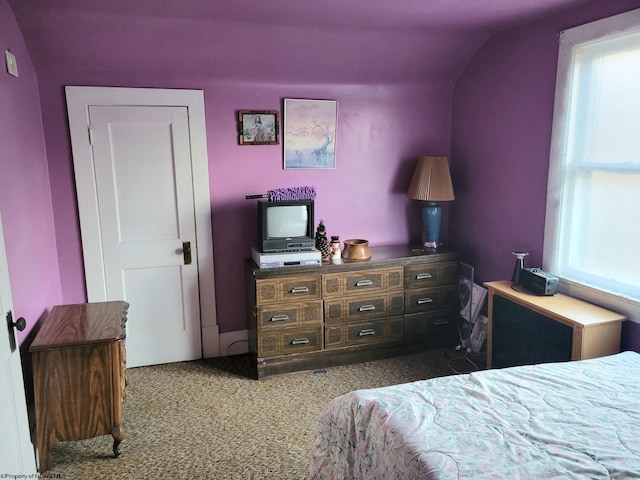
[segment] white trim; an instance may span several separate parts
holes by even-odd
[[[203,358],[209,358],[221,356],[224,356],[224,350],[222,346],[223,339],[220,335],[218,325],[202,325],[202,340]]]
[[[71,142],[76,178],[94,178],[93,182],[76,182],[77,196],[84,199],[79,208],[88,301],[100,301],[106,299],[106,288],[104,266],[102,262],[87,269],[88,259],[103,258],[101,247],[95,179],[92,161],[86,159],[92,155],[89,132],[85,135],[73,135],[89,127],[89,106],[95,105],[110,106],[182,106],[187,108],[190,129],[196,232],[201,315],[201,327],[216,327],[207,329],[207,344],[202,348],[212,356],[218,356],[220,351],[217,330],[214,275],[209,179],[204,102],[204,93],[200,90],[184,90],[141,88],[65,86],[71,138]]]
[[[589,23],[574,27],[561,32],[561,44],[564,40],[571,45],[593,41],[597,41],[605,39],[608,37],[614,37],[636,31],[640,29],[640,9],[636,9]]]

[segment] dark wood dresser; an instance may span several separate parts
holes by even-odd
[[[312,266],[293,266],[259,269],[251,259],[246,260],[246,269],[249,334],[249,349],[255,357],[257,378],[299,371],[318,369],[415,352],[436,346],[454,346],[458,340],[457,326],[459,305],[458,286],[459,254],[447,249],[427,252],[404,245],[370,247],[372,258],[368,261]]]
[[[125,386],[126,353],[125,348],[125,330],[126,316],[129,304],[123,301],[55,306],[44,322],[30,348],[33,362],[37,447],[39,460],[38,469],[41,473],[50,468],[49,450],[55,443],[80,440],[110,434],[114,437],[113,452],[117,457],[120,453],[120,442],[125,438],[121,420]]]

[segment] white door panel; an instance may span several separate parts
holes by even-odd
[[[30,435],[20,355],[14,330],[7,327],[6,316],[13,308],[2,226],[0,218],[0,424],[2,428],[2,439],[0,443],[0,474],[5,474],[9,478],[36,478],[35,455],[30,439]],[[11,342],[15,348],[12,352]]]
[[[184,298],[181,290],[175,287],[182,281],[181,266],[152,268],[123,270],[123,281],[125,297],[136,304],[136,323],[128,322],[127,357],[136,356],[135,350],[144,351],[145,364],[154,364],[181,361],[185,359],[184,353],[195,349],[194,354],[195,358],[200,358],[200,345],[191,345],[191,327],[187,322],[190,313],[184,307],[198,300],[192,296],[196,289],[185,293],[191,298]],[[151,333],[159,330],[159,319],[168,319],[161,328],[162,335]],[[137,339],[135,349],[129,347],[129,336]]]
[[[187,109],[183,107],[90,106],[89,119],[91,126],[97,196],[105,268],[106,291],[109,299],[123,299],[130,303],[127,326],[127,358],[130,366],[137,366],[201,358],[200,315],[197,294],[198,290],[197,257],[188,265],[184,265],[183,242],[191,242],[192,250],[196,251],[196,239]]]

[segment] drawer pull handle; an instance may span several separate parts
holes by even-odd
[[[446,319],[439,319],[434,321],[434,326],[448,325],[449,321]]]
[[[286,314],[277,314],[279,315],[275,315],[269,319],[271,320],[269,321],[274,322],[285,321],[289,320],[289,316]]]
[[[306,338],[301,338],[299,339],[295,339],[290,343],[293,345],[302,345],[309,344],[310,342],[310,340]]]
[[[309,293],[309,288],[304,286],[300,287],[294,287],[291,291],[292,294]]]
[[[359,307],[358,311],[362,312],[373,311],[376,309],[375,305],[363,305]]]
[[[373,285],[373,282],[370,280],[361,280],[356,283],[356,287],[369,286]]]
[[[375,335],[376,333],[374,329],[364,329],[359,331],[358,336],[362,337],[365,336]]]
[[[417,300],[417,304],[420,305],[431,303],[433,303],[433,299],[429,297],[425,297],[427,298],[422,298]]]
[[[416,276],[417,281],[418,280],[421,280],[433,278],[431,277],[433,276],[429,273],[421,273]]]

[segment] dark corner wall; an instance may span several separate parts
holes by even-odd
[[[616,0],[606,2],[598,1],[495,35],[486,42],[471,61],[455,85],[453,105],[451,150],[453,179],[456,187],[456,200],[450,204],[450,236],[457,241],[466,261],[475,267],[476,277],[479,282],[510,278],[515,259],[511,253],[519,249],[530,253],[525,262],[528,267],[541,267],[545,216],[547,180],[558,50],[558,35],[563,30],[640,7],[638,0]],[[640,350],[640,325],[628,321],[623,327],[623,347]]]

